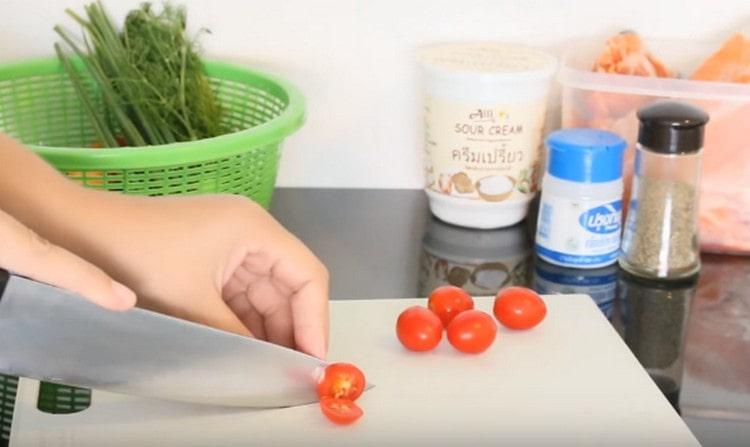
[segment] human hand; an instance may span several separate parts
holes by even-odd
[[[98,195],[88,203],[100,202],[96,205],[98,212],[87,219],[89,240],[87,258],[106,268],[138,293],[140,306],[243,335],[250,335],[281,345],[294,348],[321,358],[326,355],[328,327],[328,272],[308,248],[286,230],[259,206],[242,197],[229,195],[177,196],[145,198],[90,191],[85,193]]]
[[[82,260],[88,260],[137,292],[141,306],[190,320],[246,335],[252,335],[321,357],[326,355],[328,272],[308,249],[259,206],[242,197],[225,195],[152,197],[137,197],[85,189],[65,178],[20,144],[0,133],[0,203],[5,211],[0,230],[0,265],[16,272],[74,290],[111,308],[132,306],[132,295],[106,289],[114,287],[102,271]],[[13,239],[16,248],[8,250]],[[120,302],[114,299],[120,295],[125,298]],[[34,235],[41,234],[48,242]]]
[[[70,252],[47,241],[39,236],[33,231],[0,209],[0,267],[30,278],[72,291],[105,308],[112,310],[125,310],[132,307],[136,300],[135,294],[128,288],[112,279],[102,270]]]

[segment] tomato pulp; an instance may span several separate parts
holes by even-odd
[[[344,425],[350,424],[362,417],[363,413],[362,409],[352,401],[347,399],[339,399],[327,396],[320,399],[320,408],[324,415],[331,421],[337,424]]]
[[[362,393],[366,386],[366,380],[362,371],[354,365],[349,363],[333,363],[327,366],[317,385],[317,393],[319,398],[330,397],[337,399],[347,399],[353,401],[357,399]]]

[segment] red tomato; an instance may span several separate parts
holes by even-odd
[[[498,321],[505,326],[511,329],[528,329],[537,325],[545,318],[547,311],[546,305],[540,296],[532,290],[522,287],[509,287],[498,292],[494,303],[493,312]]]
[[[427,351],[436,347],[442,338],[443,326],[441,321],[436,314],[424,307],[420,306],[413,306],[403,311],[398,317],[396,330],[398,338],[405,347],[413,351]]]
[[[497,331],[497,327],[495,322],[489,314],[478,310],[468,310],[459,314],[452,320],[447,329],[447,336],[450,343],[458,350],[465,353],[477,354],[482,352],[491,346],[496,337]]]
[[[320,401],[320,406],[323,413],[329,420],[337,424],[346,425],[350,424],[359,419],[363,414],[363,410],[352,401],[347,399],[340,399],[329,397],[323,397]]]
[[[317,393],[320,398],[329,397],[337,399],[346,399],[352,401],[356,400],[362,393],[366,386],[366,380],[362,371],[354,365],[349,363],[332,363],[326,367],[325,371],[318,383],[317,388]]]
[[[428,308],[432,311],[441,319],[444,327],[447,327],[450,322],[455,316],[464,311],[474,309],[474,302],[471,296],[464,289],[450,285],[439,287],[430,294],[428,301]]]

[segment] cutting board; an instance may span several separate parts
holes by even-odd
[[[515,332],[500,328],[495,344],[482,355],[467,355],[456,352],[445,339],[435,351],[419,354],[405,351],[395,337],[395,320],[402,309],[414,304],[426,304],[424,299],[332,301],[330,361],[349,361],[359,365],[376,386],[357,401],[366,413],[363,418],[351,427],[336,426],[328,422],[315,405],[273,410],[243,410],[178,404],[95,391],[90,409],[71,415],[46,415],[35,408],[39,383],[31,380],[21,380],[11,438],[11,447],[42,446],[278,446],[383,446],[502,445],[683,446],[700,445],[654,384],[590,298],[584,295],[547,295],[548,318],[534,330]],[[476,307],[489,311],[493,301],[489,298],[479,298]]]

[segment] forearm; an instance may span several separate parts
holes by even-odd
[[[198,251],[206,249],[198,243],[184,244],[186,240],[196,236],[200,242],[207,239],[213,233],[221,233],[221,228],[213,228],[205,218],[206,213],[217,218],[209,209],[217,207],[217,199],[194,199],[191,206],[182,206],[180,197],[158,198],[144,198],[88,189],[66,178],[34,153],[8,137],[0,134],[0,208],[45,239],[72,252],[105,270],[117,280],[141,292],[148,293],[152,285],[143,280],[143,271],[162,269],[165,260],[150,253],[155,243],[161,244],[161,249],[173,253],[186,253],[188,245]],[[169,246],[162,234],[176,234],[182,237]],[[201,233],[195,224],[196,220],[204,222],[205,233]],[[150,237],[154,242],[148,243]]]
[[[113,204],[109,196],[118,196],[90,190],[66,178],[33,152],[5,135],[0,134],[0,208],[45,239],[70,251],[108,270],[110,266],[103,265],[99,262],[101,258],[99,237],[103,236],[99,220],[102,214],[110,214],[106,209]]]
[[[31,228],[37,231],[47,223],[54,221],[64,214],[71,212],[70,202],[74,201],[80,187],[65,178],[31,151],[5,135],[0,134],[0,208]]]
[[[65,234],[64,227],[56,225],[66,213],[64,208],[71,202],[75,202],[76,192],[81,189],[63,178],[33,154],[0,133],[0,267],[10,270],[28,277],[74,291],[92,301],[112,310],[123,310],[132,307],[136,298],[132,291],[114,281],[101,269],[59,246],[48,235],[50,231],[59,235]]]

